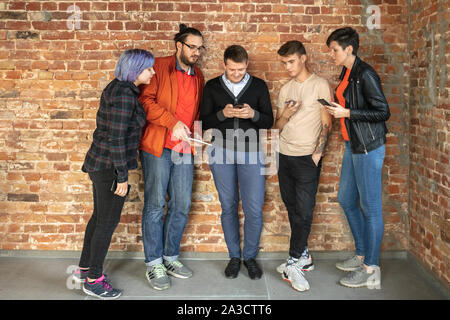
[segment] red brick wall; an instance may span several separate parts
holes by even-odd
[[[410,103],[409,108],[410,120],[410,247],[412,252],[433,271],[448,282],[450,282],[450,180],[449,176],[450,143],[449,120],[450,122],[449,101],[450,84],[448,76],[449,55],[450,51],[448,46],[450,33],[449,28],[450,6],[448,1],[425,1],[413,0],[411,7],[411,60]]]
[[[196,27],[204,33],[208,50],[199,63],[208,79],[220,74],[223,49],[232,43],[242,44],[248,51],[250,58],[249,72],[267,81],[273,102],[287,77],[275,52],[286,40],[297,39],[303,41],[308,51],[312,70],[327,79],[335,87],[340,69],[332,65],[325,42],[331,30],[347,25],[353,26],[360,32],[361,42],[360,56],[379,71],[391,109],[385,166],[383,170],[383,195],[385,226],[383,250],[408,250],[408,209],[409,127],[408,100],[409,88],[408,9],[407,0],[377,0],[381,14],[381,29],[368,30],[366,9],[372,0],[261,0],[249,2],[212,1],[76,1],[81,13],[79,30],[69,31],[65,22],[74,14],[66,12],[72,1],[0,1],[0,249],[81,250],[84,229],[92,211],[91,188],[87,175],[79,170],[91,141],[99,97],[103,88],[112,79],[115,63],[123,49],[142,48],[150,50],[157,56],[172,54],[174,47],[172,39],[180,22]],[[343,145],[336,120],[323,165],[310,243],[311,250],[353,250],[353,242],[346,219],[337,201],[337,195]],[[226,251],[220,223],[220,205],[208,165],[196,166],[192,210],[182,246],[185,251]],[[261,245],[262,251],[287,251],[290,231],[285,209],[280,197],[276,175],[267,177],[263,230]],[[143,204],[143,184],[140,169],[130,175],[132,191],[123,211],[121,223],[113,237],[112,250],[141,251],[142,247],[140,224]]]

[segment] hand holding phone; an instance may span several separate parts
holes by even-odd
[[[325,106],[327,106],[335,108],[335,106],[334,106],[326,100],[324,99],[317,99],[318,102]]]
[[[335,118],[349,118],[350,116],[350,110],[346,108],[345,108],[338,104],[334,102],[330,103],[324,99],[318,99],[318,100],[321,104],[325,106],[326,111],[330,114]]]
[[[191,133],[189,127],[186,126],[183,122],[179,121],[175,124],[175,125],[172,130],[172,137],[176,140],[180,140],[188,142],[188,137],[189,137]]]
[[[285,101],[286,106],[283,111],[282,116],[283,117],[287,119],[289,119],[297,112],[299,108],[301,103],[300,101],[298,102],[292,99],[289,99]]]
[[[232,104],[227,104],[222,111],[224,116],[227,118],[233,118],[235,117],[235,113],[237,109],[236,110]]]
[[[253,118],[255,113],[254,109],[250,108],[252,107],[246,103],[244,103],[243,105],[242,103],[242,108],[236,109],[235,117],[237,118],[244,119],[249,119]]]
[[[292,99],[289,99],[285,101],[285,104],[288,105],[290,104],[295,105],[296,103],[296,101]]]

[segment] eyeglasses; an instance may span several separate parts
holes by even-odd
[[[202,52],[206,51],[206,49],[203,45],[199,47],[196,47],[198,46],[188,44],[182,41],[180,41],[182,44],[187,46],[190,50],[194,51],[199,50],[197,51]]]

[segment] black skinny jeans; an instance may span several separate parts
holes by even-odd
[[[302,156],[287,156],[279,153],[279,165],[278,174],[281,197],[287,209],[291,229],[291,233],[289,255],[298,259],[301,255],[307,246],[308,237],[310,233],[317,192],[322,160],[320,160],[318,166],[316,166],[310,155]]]
[[[88,278],[92,279],[96,279],[102,276],[103,268],[103,264],[111,242],[112,235],[120,220],[121,213],[126,197],[122,197],[115,195],[111,188],[112,184],[116,177],[113,169],[91,172],[90,171],[89,176],[93,184],[93,193],[94,207],[93,214],[87,225],[85,233],[84,243],[79,264],[81,268],[89,268]]]

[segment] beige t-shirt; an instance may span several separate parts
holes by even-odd
[[[288,121],[280,133],[280,142],[279,149],[281,154],[292,156],[300,156],[309,155],[313,153],[317,145],[322,128],[321,112],[324,107],[316,100],[322,98],[331,101],[331,94],[329,85],[327,80],[312,73],[311,76],[301,83],[293,79],[288,82],[281,88],[278,99],[277,106],[277,118],[281,114],[286,105],[284,102],[290,99],[303,102],[297,111]]]

